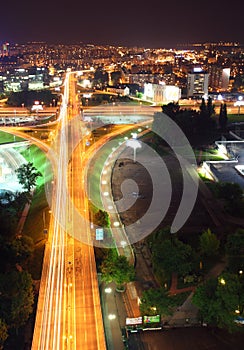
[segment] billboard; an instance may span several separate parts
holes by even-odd
[[[135,325],[142,324],[142,317],[138,317],[134,318],[126,318],[126,325]]]
[[[96,240],[99,240],[97,241],[102,240],[104,239],[104,233],[103,228],[96,228]]]
[[[144,316],[143,319],[143,323],[146,324],[160,323],[161,319],[160,321],[160,315],[156,315],[154,316]]]

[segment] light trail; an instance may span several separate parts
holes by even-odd
[[[85,244],[74,238],[85,233],[89,240],[89,226],[77,227],[74,220],[75,210],[88,213],[88,206],[83,183],[78,181],[80,174],[80,169],[84,168],[82,153],[79,151],[85,147],[82,143],[78,146],[70,165],[72,169],[68,168],[70,154],[76,144],[76,138],[81,135],[77,134],[77,125],[68,124],[78,113],[76,86],[76,80],[73,73],[67,73],[64,83],[63,100],[60,110],[59,122],[56,127],[60,130],[57,149],[57,160],[55,166],[55,176],[54,199],[52,203],[52,213],[50,223],[48,240],[45,251],[34,333],[32,346],[32,350],[105,350],[106,348],[95,262],[93,247]],[[78,128],[82,132],[82,124]]]

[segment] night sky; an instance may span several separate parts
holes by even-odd
[[[0,20],[0,42],[7,41],[14,43],[21,43],[29,41],[45,41],[49,43],[75,43],[82,42],[86,43],[105,44],[151,47],[174,47],[181,44],[187,43],[213,41],[238,41],[244,45],[244,0],[221,1],[217,0],[187,0],[183,1],[175,0],[152,0],[122,1],[74,0],[66,1],[65,5],[58,0],[17,0],[2,0],[0,8],[1,13]]]

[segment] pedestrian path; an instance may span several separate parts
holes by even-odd
[[[196,287],[195,286],[191,286],[179,289],[177,287],[178,277],[176,273],[173,273],[172,276],[171,286],[169,292],[169,294],[174,295],[190,291],[194,291]]]
[[[188,288],[177,289],[177,275],[173,273],[171,286],[170,290],[170,294],[176,294],[181,293],[187,291],[192,291],[188,297],[182,305],[174,312],[173,316],[164,319],[165,323],[166,322],[171,326],[181,326],[194,325],[199,324],[198,315],[199,310],[192,302],[192,297],[193,297],[196,286],[192,286]],[[204,279],[205,281],[211,278],[216,278],[222,273],[226,266],[227,262],[225,258],[215,265],[213,267],[206,275]]]
[[[107,284],[101,283],[100,290],[102,309],[106,339],[107,350],[124,350],[124,345],[122,337],[122,328],[125,327],[125,321],[127,316],[126,314],[126,310],[123,298],[123,293],[116,292],[116,287],[114,283]]]

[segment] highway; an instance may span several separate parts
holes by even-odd
[[[50,150],[46,142],[38,141],[31,135],[25,134],[21,128],[11,127],[2,127],[1,129],[26,138],[37,144],[47,153],[52,163],[54,175],[53,193],[51,205],[51,217],[44,257],[43,266],[32,345],[32,350],[96,350],[105,350],[106,346],[97,277],[93,246],[94,242],[91,237],[87,191],[87,168],[92,157],[98,148],[115,136],[135,127],[134,122],[129,125],[124,125],[106,135],[89,147],[86,147],[86,136],[88,132],[81,120],[79,105],[76,88],[76,78],[74,73],[67,73],[63,87],[62,103],[60,107],[60,113],[56,122],[55,132],[58,136]],[[129,112],[127,105],[123,110],[123,114]],[[146,119],[151,121],[151,116],[145,115]],[[136,113],[140,114],[140,109]]]
[[[87,203],[85,199],[84,182],[77,180],[82,167],[83,143],[79,143],[69,163],[69,158],[76,142],[77,130],[82,133],[82,125],[76,125],[76,121],[70,125],[70,121],[78,114],[79,110],[76,96],[76,83],[75,74],[68,72],[64,83],[63,102],[60,109],[59,136],[56,147],[58,153],[56,161],[54,187],[53,191],[52,210],[48,241],[46,245],[43,265],[43,269],[40,288],[32,346],[32,350],[74,350],[78,349],[101,350],[106,349],[98,286],[93,246],[88,244],[84,243],[83,236],[89,241],[90,232],[86,220],[82,220],[83,226],[77,226],[75,220],[78,211],[88,211]]]

